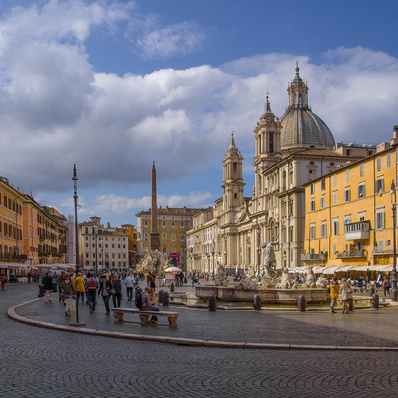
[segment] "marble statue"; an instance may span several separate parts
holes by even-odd
[[[290,274],[288,273],[288,269],[287,267],[283,267],[282,270],[282,274],[280,278],[279,277],[279,281],[276,285],[275,288],[282,289],[288,289],[292,288],[293,284],[291,280]]]
[[[264,252],[263,261],[263,266],[260,272],[260,276],[262,283],[264,287],[274,287],[277,282],[277,278],[276,269],[274,264],[275,260],[274,249],[274,244],[278,242],[276,240],[275,242],[271,242],[267,244],[264,243],[262,246]]]
[[[311,265],[307,268],[306,273],[306,277],[304,285],[304,287],[309,288],[315,288],[317,287],[316,283],[316,279],[313,270],[313,266]]]
[[[218,286],[226,286],[228,285],[228,281],[225,268],[222,264],[219,264],[218,266],[218,270],[217,275],[215,279],[215,285]]]

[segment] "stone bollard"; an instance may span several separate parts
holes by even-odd
[[[209,298],[209,311],[216,311],[216,299],[214,295],[210,295]]]
[[[158,294],[158,301],[161,303],[163,303],[163,298],[164,290],[160,290]]]
[[[174,283],[171,283],[170,286],[170,292],[173,293],[174,293],[175,289],[175,287]]]
[[[301,312],[305,312],[306,310],[306,300],[304,295],[300,295],[298,298],[298,310]]]
[[[372,298],[375,293],[375,289],[374,286],[371,286],[369,290],[369,294]]]
[[[254,310],[261,310],[261,301],[260,294],[259,296],[258,294],[254,296]]]
[[[162,297],[163,301],[162,299],[162,305],[165,306],[169,306],[169,293],[166,291],[164,291]]]
[[[371,303],[372,307],[378,309],[379,307],[379,296],[377,293],[372,295]]]

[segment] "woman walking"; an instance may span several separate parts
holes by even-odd
[[[350,305],[350,301],[352,297],[352,290],[350,286],[348,284],[346,278],[343,278],[339,287],[339,292],[341,296],[343,306],[343,310],[342,313],[345,314],[349,314]]]

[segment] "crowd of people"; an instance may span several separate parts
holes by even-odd
[[[132,301],[134,296],[134,289],[136,289],[136,296],[139,281],[147,281],[147,286],[142,294],[142,309],[149,307],[155,311],[157,310],[155,306],[157,302],[155,290],[156,289],[155,274],[150,274],[146,275],[132,272],[105,272],[97,275],[90,272],[85,273],[79,272],[76,274],[72,273],[68,273],[63,270],[59,276],[55,271],[52,275],[49,271],[42,279],[39,296],[44,296],[44,302],[47,304],[52,303],[53,299],[54,291],[58,291],[58,301],[64,303],[65,307],[65,315],[70,316],[74,313],[76,302],[89,306],[90,313],[96,312],[97,300],[101,297],[105,307],[106,315],[110,315],[110,303],[112,299],[113,308],[120,308],[124,291],[126,291],[127,301]],[[155,316],[150,322],[155,323],[158,321]],[[149,293],[148,298],[145,293]]]

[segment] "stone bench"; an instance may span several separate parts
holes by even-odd
[[[149,324],[149,316],[165,316],[168,318],[169,326],[173,327],[177,327],[177,321],[179,314],[178,312],[158,311],[143,310],[128,308],[112,308],[111,310],[114,314],[115,318],[115,322],[120,322],[124,321],[124,314],[139,314],[142,326],[143,325]]]

